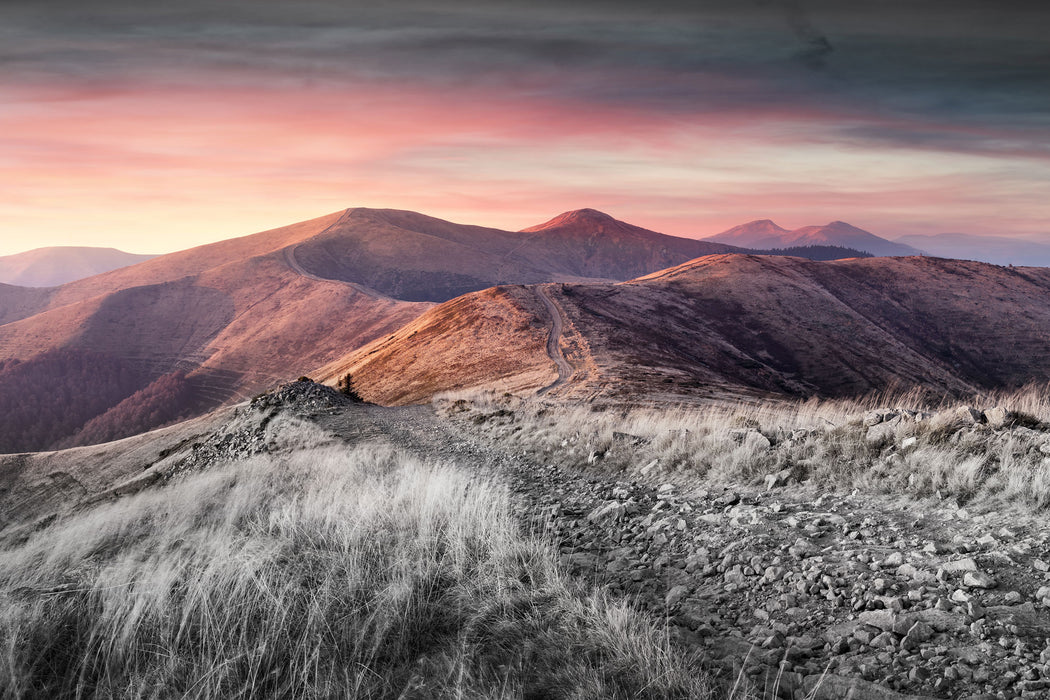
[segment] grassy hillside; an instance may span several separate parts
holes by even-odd
[[[884,393],[857,399],[793,401],[726,401],[703,406],[623,409],[529,401],[482,392],[447,393],[436,400],[443,413],[471,422],[499,444],[543,462],[655,480],[671,479],[688,486],[703,484],[716,488],[731,484],[808,483],[829,490],[859,488],[863,491],[973,500],[1013,502],[1027,508],[1050,508],[1050,386],[975,396],[968,401],[930,399],[924,392]]]
[[[559,571],[550,545],[519,533],[504,489],[444,465],[424,464],[389,447],[336,445],[319,429],[282,416],[276,451],[174,479],[162,488],[96,504],[50,524],[24,539],[0,536],[0,689],[2,697],[389,698],[591,698],[705,698],[712,694],[689,660],[673,654],[656,629],[631,610],[574,587]]]

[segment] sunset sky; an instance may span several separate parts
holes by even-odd
[[[732,2],[462,2],[208,1],[6,0],[0,7],[0,255],[48,245],[101,245],[148,253],[166,252],[307,219],[352,206],[406,208],[465,223],[519,230],[566,210],[588,206],[663,233],[703,237],[755,218],[770,218],[789,228],[841,219],[888,238],[910,233],[964,232],[1050,239],[1050,12],[1045,4],[976,0],[848,2],[841,0],[739,0]]]

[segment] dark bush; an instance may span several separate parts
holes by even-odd
[[[351,372],[346,374],[337,381],[337,389],[352,400],[358,402],[363,402],[364,400],[358,392]]]

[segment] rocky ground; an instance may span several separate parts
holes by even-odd
[[[524,524],[555,539],[567,570],[667,622],[675,643],[703,650],[711,669],[732,683],[747,679],[761,696],[787,698],[1050,698],[1050,532],[1039,514],[961,507],[954,501],[913,501],[867,494],[827,494],[770,480],[766,489],[705,491],[669,484],[648,484],[532,463],[470,432],[467,423],[441,420],[428,407],[386,408],[351,403],[325,388],[300,382],[255,402],[253,411],[290,411],[309,418],[348,441],[385,441],[429,459],[440,459],[504,480],[518,497]]]

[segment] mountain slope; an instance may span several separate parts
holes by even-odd
[[[395,300],[350,283],[307,276],[290,263],[287,248],[322,232],[344,214],[340,213],[301,224],[155,258],[140,264],[30,295],[15,287],[0,288],[0,294],[21,300],[18,310],[23,317],[0,326],[0,452],[36,450],[79,442],[78,432],[108,438],[123,437],[117,417],[87,426],[121,404],[123,416],[131,407],[156,416],[159,423],[192,415],[255,392],[330,361],[350,347],[356,347],[403,325],[429,306]],[[94,377],[80,371],[86,365],[105,367],[111,378],[95,388]],[[166,398],[158,389],[180,405],[156,411]],[[134,426],[156,426],[135,416]]]
[[[710,256],[625,283],[547,285],[547,291],[565,318],[561,346],[576,371],[559,393],[655,398],[666,394],[696,398],[731,393],[844,396],[901,385],[957,394],[1050,379],[1050,309],[1038,301],[1050,294],[1050,271],[1038,268],[1005,269],[979,263],[929,258],[872,258],[816,263],[796,258],[728,255]],[[390,403],[417,401],[434,391],[475,386],[524,385],[521,374],[500,365],[504,358],[487,338],[500,338],[506,352],[530,359],[529,372],[536,372],[535,360],[544,350],[547,336],[534,333],[537,323],[552,324],[548,313],[535,314],[537,287],[507,289],[502,302],[513,304],[513,320],[477,339],[474,323],[458,314],[455,326],[446,324],[447,305],[438,306],[417,320],[412,334],[385,339],[380,353],[375,343],[328,367],[331,378],[343,370],[352,371],[364,396]],[[473,365],[436,378],[424,365],[417,369],[410,358],[451,353],[457,350],[475,359]],[[547,358],[547,377],[536,376],[531,386],[538,388],[552,381],[555,363]],[[488,309],[483,298],[473,294],[468,304]],[[395,377],[387,369],[404,367]]]
[[[402,300],[441,301],[499,284],[596,279],[624,280],[707,254],[733,251],[733,247],[664,235],[621,222],[603,213],[587,209],[568,212],[538,226],[519,232],[456,224],[412,212],[392,210],[354,209],[327,231],[295,248],[295,256],[305,270],[322,278],[352,280]]]
[[[863,251],[875,256],[904,256],[920,254],[919,250],[910,246],[885,239],[841,221],[836,221],[823,226],[809,226],[789,231],[778,226],[769,220],[758,220],[733,228],[703,240],[723,243],[754,249],[771,249],[798,246],[823,245],[842,247]]]
[[[897,242],[913,246],[935,256],[981,261],[1001,265],[1050,266],[1050,243],[1044,243],[1028,240],[957,233],[943,233],[934,235],[910,235],[897,238]]]
[[[760,219],[736,226],[721,233],[708,237],[703,240],[720,242],[746,248],[760,248],[783,247],[780,243],[784,237],[791,232],[787,229],[783,228],[768,219]],[[761,242],[777,242],[777,244],[768,246],[758,244]]]
[[[436,302],[500,284],[595,279],[622,280],[687,260],[701,252],[727,247],[667,236],[624,224],[592,210],[574,211],[526,233],[456,224],[413,212],[357,208],[273,230],[185,250],[45,290],[0,285],[0,451],[31,450],[121,436],[121,425],[149,426],[198,413],[324,365],[350,350],[402,327]],[[91,363],[106,367],[106,381],[83,374]],[[156,417],[152,424],[135,411]],[[56,417],[41,422],[34,414]]]
[[[557,270],[568,276],[625,280],[705,255],[740,252],[735,246],[666,235],[625,223],[594,209],[583,209],[564,213],[545,223],[522,230],[529,235],[516,252],[545,269]]]

